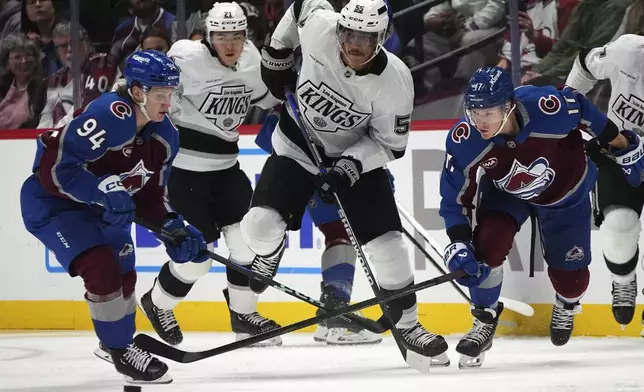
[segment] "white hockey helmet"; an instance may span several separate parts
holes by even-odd
[[[372,38],[375,48],[372,59],[382,47],[387,37],[389,25],[388,6],[384,0],[350,0],[341,10],[336,32],[340,49],[343,50],[343,43],[346,38],[347,30],[351,30],[369,34]]]
[[[216,2],[208,13],[206,20],[207,38],[210,42],[210,35],[214,32],[242,32],[246,33],[247,27],[247,19],[242,8],[235,2],[223,3]]]

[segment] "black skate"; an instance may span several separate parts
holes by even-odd
[[[473,307],[471,311],[474,317],[473,326],[463,338],[459,342],[455,350],[462,355],[458,364],[460,369],[480,367],[484,361],[486,352],[491,349],[499,318],[503,310],[503,304],[499,302],[496,310],[489,308],[477,307]]]
[[[135,344],[131,344],[125,349],[110,349],[109,351],[112,357],[112,360],[117,371],[125,376],[126,382],[134,384],[167,384],[172,382],[172,378],[169,374],[167,365],[154,357],[149,353],[138,348]]]
[[[612,286],[612,310],[615,320],[622,326],[622,330],[633,320],[636,305],[637,289],[637,284],[636,279],[634,276],[633,279],[630,283],[623,284],[613,281]]]
[[[265,256],[256,255],[256,256],[251,265],[251,270],[270,279],[274,278],[277,272],[278,267],[285,249],[285,236],[280,245],[272,254]],[[257,294],[260,294],[264,292],[268,286],[260,281],[251,278],[250,285],[251,290]]]
[[[246,314],[238,313],[229,308],[232,330],[236,335],[236,341],[238,341],[263,333],[276,329],[282,327],[274,321],[263,316],[257,312]],[[252,345],[248,346],[250,347],[282,346],[282,339],[278,336]],[[227,289],[223,289],[224,296],[228,305],[229,305],[229,294]]]
[[[140,301],[140,307],[152,325],[155,331],[159,336],[163,340],[169,344],[174,346],[179,344],[183,341],[183,336],[180,328],[172,310],[167,310],[161,309],[154,305],[151,298],[152,289],[144,294]]]
[[[399,329],[404,344],[407,349],[416,353],[422,356],[431,358],[431,366],[449,366],[450,362],[446,352],[448,348],[447,343],[443,337],[429,332],[417,321],[416,325],[410,328]]]
[[[556,297],[556,301],[553,307],[553,311],[550,326],[550,332],[551,342],[556,346],[563,346],[569,341],[574,327],[574,316],[582,311],[579,302],[573,304],[565,303]]]
[[[325,342],[330,345],[353,345],[376,344],[382,342],[382,337],[357,325],[348,318],[340,317],[336,317],[321,322],[316,329],[314,336],[314,340],[318,342]],[[321,284],[321,296],[320,301],[329,308],[334,309],[348,306],[349,302],[336,296],[332,287]],[[315,316],[324,315],[324,310],[318,309]],[[362,316],[358,311],[356,315]]]

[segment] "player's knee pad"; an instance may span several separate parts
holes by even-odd
[[[395,290],[403,288],[413,282],[414,277],[409,259],[408,250],[400,231],[390,231],[366,243],[365,249],[373,265],[377,272],[378,282],[383,289],[390,290]]]
[[[620,206],[608,207],[604,213],[604,220],[599,229],[601,245],[603,253],[606,259],[612,263],[617,264],[623,264],[629,262],[633,257],[637,251],[638,247],[639,236],[641,229],[640,220],[636,212],[632,209]]]
[[[202,263],[187,262],[185,263],[177,263],[173,261],[170,261],[170,266],[169,270],[172,276],[184,283],[191,284],[197,281],[199,278],[208,273],[212,265],[212,258]]]
[[[287,225],[277,211],[269,207],[262,206],[252,207],[244,217],[240,223],[243,241],[247,244],[251,251],[258,255],[263,256],[272,254],[281,244],[283,240]]]
[[[108,246],[100,246],[88,250],[84,252],[75,259],[72,264],[72,273],[79,276],[83,279],[88,298],[95,302],[101,302],[102,298],[113,297],[116,293],[121,294],[122,284],[120,265],[112,248]]]
[[[136,270],[133,269],[121,275],[122,287],[123,296],[126,298],[130,297],[134,293],[137,280],[137,275]]]
[[[581,298],[587,289],[590,278],[590,273],[588,267],[577,270],[564,270],[548,266],[548,274],[554,289],[560,296],[569,299],[577,299]]]
[[[486,262],[491,268],[501,266],[512,248],[514,237],[517,231],[517,227],[515,219],[508,214],[500,212],[496,212],[487,214],[480,218],[474,231],[473,242],[477,260]]]
[[[226,245],[230,252],[230,259],[235,262],[242,265],[250,265],[255,257],[255,255],[242,238],[240,223],[234,223],[234,224],[222,227],[222,231],[226,244]]]

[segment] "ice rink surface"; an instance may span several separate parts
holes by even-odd
[[[380,391],[387,392],[410,391],[422,392],[465,391],[472,392],[491,391],[531,392],[536,391],[569,392],[577,391],[597,392],[602,391],[621,392],[644,391],[644,339],[618,338],[573,338],[565,347],[553,347],[548,338],[498,338],[481,369],[458,370],[458,355],[454,350],[458,337],[449,337],[451,366],[446,368],[433,368],[431,374],[421,374],[407,367],[390,336],[379,345],[358,347],[334,347],[313,342],[311,334],[292,334],[285,336],[283,347],[243,349],[187,365],[167,361],[174,380],[173,384],[158,386],[144,386],[142,392],[165,391],[232,391],[365,392]],[[93,334],[70,332],[0,333],[0,391],[60,392],[123,391],[123,382],[112,366],[92,355],[97,341]],[[188,350],[204,350],[232,341],[233,334],[188,333],[181,348]]]

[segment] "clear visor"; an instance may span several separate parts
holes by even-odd
[[[244,42],[246,38],[246,34],[243,32],[237,31],[239,32],[213,32],[210,34],[211,42],[221,44],[229,44],[235,43]]]
[[[484,108],[464,109],[469,122],[473,125],[478,128],[487,128],[495,125],[499,125],[503,122],[506,115],[506,105],[503,105],[490,108]]]
[[[147,93],[147,102],[156,104],[161,105],[170,105],[172,102],[172,98],[176,95],[179,90],[179,87],[152,87]]]
[[[375,32],[366,32],[349,29],[338,23],[336,30],[336,34],[338,42],[344,49],[349,54],[361,55],[364,56],[372,54],[380,43],[379,40],[381,33]]]

